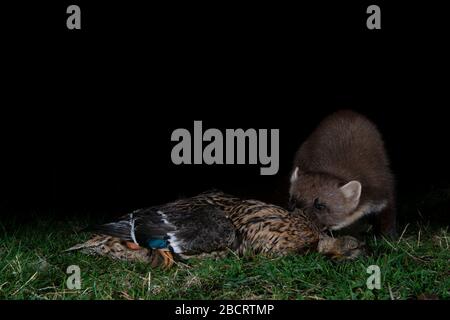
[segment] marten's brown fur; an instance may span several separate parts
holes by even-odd
[[[354,224],[364,216],[374,215],[374,223],[377,231],[389,236],[396,236],[396,217],[394,193],[394,179],[389,166],[389,162],[381,135],[374,124],[365,117],[355,112],[346,110],[337,112],[324,119],[310,136],[301,146],[296,155],[292,172],[290,191],[290,207],[299,207],[313,214],[323,225],[332,230],[338,230]]]

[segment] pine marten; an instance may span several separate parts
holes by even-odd
[[[391,237],[396,237],[396,218],[394,176],[389,167],[389,161],[380,132],[372,122],[361,114],[348,110],[343,110],[334,113],[324,119],[297,151],[291,176],[289,208],[300,208],[314,216],[327,230],[339,230],[356,225],[356,221],[369,220],[373,226],[376,233]]]

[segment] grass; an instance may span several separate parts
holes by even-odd
[[[399,241],[391,242],[381,239],[369,240],[370,255],[351,262],[333,262],[315,253],[304,256],[293,255],[281,258],[270,258],[262,256],[238,257],[231,253],[226,258],[219,260],[207,259],[190,261],[188,265],[181,264],[170,270],[152,269],[147,264],[116,261],[103,257],[88,256],[78,252],[62,253],[69,247],[88,238],[88,234],[77,234],[76,230],[86,224],[38,220],[34,223],[0,225],[0,299],[404,299],[431,298],[450,299],[450,252],[449,247],[450,237],[447,229],[432,229],[426,226],[408,226]],[[66,281],[69,276],[65,271],[69,265],[79,265],[81,272],[81,290],[67,289]],[[381,289],[368,290],[366,283],[369,274],[365,271],[369,265],[378,265],[381,269]]]

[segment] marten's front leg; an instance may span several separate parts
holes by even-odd
[[[396,210],[393,204],[389,203],[385,208],[376,215],[374,223],[374,228],[376,234],[385,236],[389,238],[393,239],[397,238],[396,221]]]

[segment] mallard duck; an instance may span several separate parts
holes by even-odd
[[[69,249],[86,249],[92,253],[110,255],[120,259],[151,261],[153,266],[161,263],[168,268],[177,260],[187,259],[193,256],[208,254],[220,254],[231,250],[240,255],[247,252],[280,255],[291,253],[303,253],[309,250],[314,250],[337,257],[352,257],[359,254],[360,243],[356,239],[349,237],[335,239],[323,234],[315,224],[302,212],[292,213],[278,206],[255,200],[245,200],[217,191],[209,191],[190,198],[182,199],[163,205],[137,210],[112,222],[87,228],[98,235],[84,244]]]

